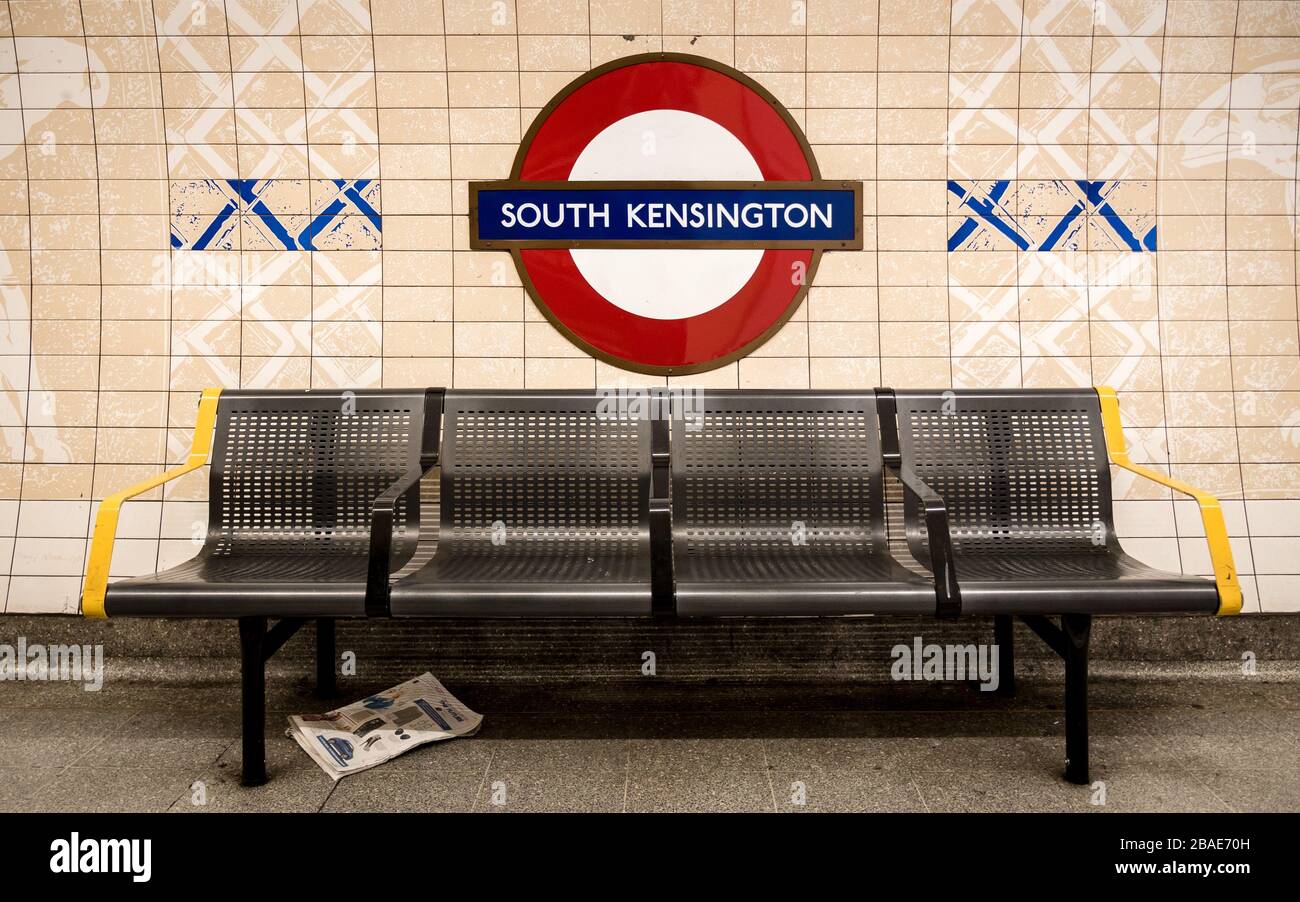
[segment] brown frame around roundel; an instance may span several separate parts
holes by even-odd
[[[619,58],[592,69],[570,82],[547,103],[534,119],[521,141],[512,166],[510,179],[517,182],[526,155],[537,132],[556,106],[584,84],[611,71],[647,62],[681,62],[712,69],[739,82],[753,91],[774,109],[791,131],[803,152],[813,180],[821,180],[820,171],[805,134],[781,102],[763,86],[745,74],[718,61],[690,54],[667,52],[655,52]],[[760,335],[732,354],[700,364],[667,367],[642,364],[613,355],[592,345],[577,335],[554,315],[538,293],[524,263],[519,249],[511,249],[510,253],[525,289],[545,318],[572,343],[593,357],[625,370],[652,375],[687,375],[715,370],[747,356],[767,341],[788,322],[803,302],[815,276],[823,250],[811,249],[812,256],[803,282],[780,317]],[[855,229],[861,231],[860,220]]]

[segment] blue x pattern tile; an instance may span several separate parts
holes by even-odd
[[[1110,249],[1152,253],[1157,249],[1154,216],[1121,199],[1146,185],[1121,181],[1058,180],[1024,181],[1014,185],[1009,179],[986,182],[949,180],[950,220],[956,224],[948,238],[948,251],[1017,249],[1024,251],[1057,251]]]
[[[302,180],[274,179],[204,179],[172,184],[171,247],[180,250],[325,250],[336,249],[373,250],[382,247],[382,219],[379,210],[379,181],[371,179],[340,179],[315,181],[310,202],[294,199],[307,196],[309,184]]]

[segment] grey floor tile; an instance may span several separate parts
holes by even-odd
[[[1170,765],[1168,757],[1144,724],[1144,718],[1129,711],[1104,710],[1089,712],[1089,725],[1091,758],[1095,764],[1116,767],[1143,765],[1150,767]],[[1052,753],[1064,766],[1065,724],[1062,716],[1055,731],[1056,751]]]
[[[159,812],[167,810],[177,798],[189,788],[193,778],[183,772],[168,768],[145,767],[137,768],[71,766],[61,770],[54,780],[40,789],[36,797],[43,811],[90,812]]]
[[[1141,765],[1091,767],[1092,782],[1078,798],[1079,807],[1085,806],[1099,812],[1228,812],[1230,808],[1219,795],[1191,773],[1174,767]]]
[[[0,682],[0,707],[17,709],[58,707],[102,710],[110,706],[104,702],[105,698],[115,695],[125,700],[127,693],[110,693],[108,681],[96,692],[86,692],[84,684],[67,681],[53,681],[43,682],[7,680]],[[131,706],[139,703],[133,696]]]
[[[915,740],[891,738],[828,736],[830,737],[770,738],[764,742],[768,766],[776,770],[788,770],[809,774],[855,770],[888,772],[901,770],[915,757],[917,744]]]
[[[239,712],[218,710],[213,711],[177,710],[173,708],[139,710],[131,714],[116,730],[117,735],[128,734],[142,738],[179,739],[193,741],[221,741],[227,743],[239,738],[241,727]],[[284,714],[278,713],[267,716],[268,730],[284,724]]]
[[[570,764],[548,765],[539,763],[526,767],[499,766],[494,758],[475,806],[476,812],[616,812],[624,810],[627,779],[627,765],[612,765],[594,762],[586,767]]]
[[[629,754],[629,742],[621,739],[529,739],[525,740],[484,740],[481,745],[492,754],[492,766],[514,772],[532,768],[569,769],[579,772],[585,769],[621,769],[626,766]]]
[[[0,767],[0,810],[9,811],[29,811],[40,810],[39,801],[43,789],[54,781],[63,768],[55,767]]]
[[[95,764],[93,753],[130,716],[130,712],[71,709],[27,709],[13,712],[0,732],[0,753],[8,766],[57,767],[76,763]]]
[[[1294,679],[1285,679],[1267,684],[1264,696],[1266,706],[1296,712],[1300,712],[1300,696]]]
[[[1063,734],[1063,716],[1060,712],[980,709],[898,716],[888,735],[904,737],[944,737],[952,735],[986,738],[1017,737],[1042,737]]]
[[[1087,788],[1068,785],[1058,778],[1041,772],[1009,771],[1002,772],[922,772],[913,777],[928,810],[936,812],[1059,812],[1077,808],[1076,799],[1083,796]]]
[[[626,810],[634,812],[770,812],[776,810],[767,770],[745,770],[732,767],[713,767],[693,765],[642,767],[633,762],[628,771]]]
[[[1153,738],[1153,748],[1164,760],[1193,771],[1227,771],[1235,768],[1258,769],[1289,768],[1300,758],[1300,743],[1296,736],[1265,726],[1247,712],[1210,712],[1190,710],[1165,710],[1145,713],[1142,722]]]
[[[642,768],[671,767],[721,769],[719,768],[761,770],[767,767],[764,740],[755,738],[731,739],[696,738],[671,738],[658,740],[634,739],[628,743],[628,759],[632,767]]]
[[[77,740],[101,740],[130,719],[131,712],[59,708],[38,708],[12,711],[5,724],[5,729],[0,732],[0,748],[11,748],[23,745],[35,739],[50,738]]]
[[[119,734],[105,738],[104,742],[75,763],[79,765],[89,764],[127,768],[168,768],[193,773],[213,766],[231,742],[224,740],[199,740],[139,737],[128,734]]]
[[[906,766],[912,773],[950,773],[970,770],[1022,772],[1028,770],[1050,771],[1059,764],[1064,767],[1064,740],[1052,737],[1001,736],[997,737],[954,735],[945,737],[929,737],[910,740],[906,755]]]
[[[416,747],[382,765],[384,769],[398,771],[413,771],[431,769],[483,769],[492,757],[495,743],[473,736],[440,741]]]
[[[242,761],[239,743],[231,744],[219,757],[216,763],[191,772],[185,793],[171,806],[170,811],[184,813],[232,812],[311,812],[319,810],[334,788],[333,782],[293,741],[283,737],[268,737],[267,760],[268,783],[257,787],[241,786]],[[204,789],[201,795],[196,795],[193,783],[201,781]]]
[[[95,748],[94,752],[77,762],[120,767],[172,767],[192,772],[210,767],[215,764],[222,752],[239,738],[238,719],[227,712],[206,713],[148,710],[133,713],[119,725]]]
[[[259,786],[242,786],[239,782],[243,772],[243,748],[238,741],[231,741],[213,764],[190,771],[190,781],[204,781],[205,797],[202,805],[195,805],[189,792],[172,807],[172,811],[191,812],[244,811],[318,811],[335,784],[298,745],[283,733],[283,719],[278,720],[266,730],[266,784]]]
[[[1232,810],[1238,812],[1300,812],[1300,768],[1285,770],[1258,770],[1228,769],[1216,772],[1194,774],[1197,778]]]
[[[389,770],[382,766],[343,778],[337,783],[322,810],[332,812],[357,811],[392,812],[468,812],[473,810],[475,801],[483,787],[485,768],[456,768],[400,772]]]
[[[1287,721],[1288,713],[1279,711],[1273,714],[1273,724],[1261,721],[1259,708],[1249,708],[1239,705],[1229,709],[1207,709],[1183,702],[1149,710],[1137,710],[1132,712],[1131,717],[1142,729],[1168,736],[1227,735],[1270,732]]]
[[[1253,722],[1259,725],[1262,729],[1280,733],[1293,738],[1300,737],[1300,710],[1294,710],[1279,708],[1261,708],[1252,712]],[[1300,696],[1300,688],[1293,693]]]
[[[232,660],[213,678],[199,681],[175,679],[166,659],[159,659],[157,672],[128,679],[115,678],[111,664],[102,687],[98,692],[85,692],[78,683],[0,683],[0,707],[53,707],[104,710],[169,710],[189,712],[223,712],[238,715],[240,705],[239,666],[237,660]],[[291,680],[271,674],[268,678],[267,703],[269,708],[299,712],[323,711],[363,696],[350,694],[331,700],[321,700],[310,691],[310,684],[300,675]]]
[[[238,769],[209,770],[195,778],[203,783],[202,793],[198,792],[192,779],[185,791],[168,810],[174,813],[280,812],[314,812],[320,810],[334,788],[329,778],[313,764],[314,772],[306,769],[278,770],[270,769],[270,782],[258,787],[242,787]]]
[[[228,701],[218,705],[209,704],[213,697],[234,695],[237,710],[239,691],[237,683],[206,689],[162,681],[114,680],[109,673],[100,691],[87,692],[74,683],[31,684],[0,683],[0,706],[18,708],[52,708],[99,711],[174,710],[178,707],[209,710],[231,707]],[[4,686],[21,687],[17,691],[5,690]]]
[[[1231,710],[1238,708],[1252,696],[1264,697],[1266,693],[1260,691],[1259,685],[1238,680],[1203,680],[1192,677],[1172,678],[1159,676],[1139,677],[1125,677],[1090,681],[1089,690],[1090,705],[1097,710],[1111,708],[1127,710],[1160,709],[1181,706],[1195,705],[1207,710]]]
[[[284,711],[319,712],[367,694],[353,685],[333,701],[314,698],[306,675],[287,672],[272,674],[267,734],[269,785],[251,790],[239,785],[238,684],[232,680],[109,679],[100,693],[85,693],[77,684],[0,684],[0,810],[320,810],[492,811],[491,783],[504,784],[506,811],[627,810],[666,811],[972,810],[1123,811],[1174,810],[1300,810],[1300,695],[1293,681],[1126,677],[1094,680],[1090,718],[1094,777],[1106,783],[1106,805],[1091,805],[1096,790],[1063,783],[1064,721],[1060,679],[1022,679],[1015,699],[993,698],[960,686],[704,684],[597,686],[575,693],[579,706],[531,686],[485,694],[487,718],[477,737],[432,744],[335,784],[283,732]],[[192,805],[190,786],[203,781],[207,805]],[[804,806],[795,805],[796,783],[802,783]]]
[[[775,770],[769,772],[778,812],[917,812],[926,810],[923,799],[913,781],[901,774],[856,771],[796,770]]]

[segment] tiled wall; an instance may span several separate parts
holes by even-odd
[[[203,386],[582,386],[653,381],[592,361],[555,332],[526,298],[506,254],[467,252],[466,180],[505,177],[521,134],[542,105],[574,76],[612,57],[663,49],[710,56],[740,68],[767,86],[804,126],[826,177],[864,180],[866,251],[826,255],[806,305],[755,355],[687,383],[773,387],[1115,384],[1120,390],[1135,456],[1222,494],[1251,610],[1300,610],[1300,353],[1297,334],[1296,174],[1300,99],[1300,2],[1264,0],[323,0],[12,0],[0,3],[0,580],[7,611],[75,611],[94,500],[182,457]],[[144,572],[191,555],[205,519],[202,479],[182,480],[161,500],[134,501],[123,523],[114,572]],[[1127,548],[1150,562],[1198,573],[1209,569],[1194,508],[1120,477],[1118,517]],[[1033,239],[1019,243],[984,217],[953,243],[972,211],[962,200],[997,192],[997,217]],[[1081,183],[1099,184],[1142,246],[1128,247]],[[1062,216],[1083,199],[1068,241],[1044,242]]]

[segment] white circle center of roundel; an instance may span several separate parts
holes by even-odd
[[[657,109],[634,114],[609,125],[589,143],[576,160],[569,177],[573,181],[611,180],[762,181],[761,169],[744,144],[722,125],[702,116],[681,110]],[[761,249],[576,249],[569,251],[582,276],[601,296],[626,312],[651,319],[672,320],[699,315],[720,306],[736,294],[752,277],[765,251]]]

